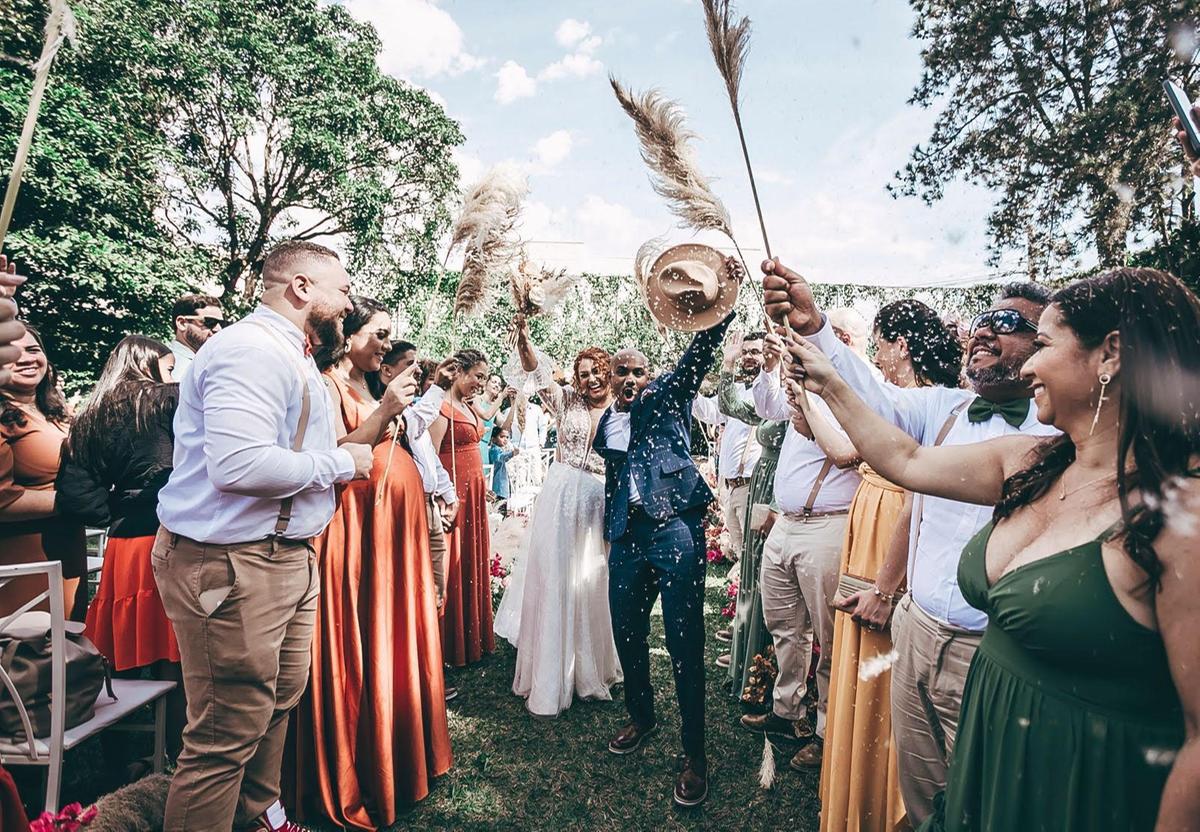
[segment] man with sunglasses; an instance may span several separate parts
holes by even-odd
[[[892,667],[892,726],[896,744],[900,788],[910,822],[917,826],[931,814],[934,795],[945,787],[967,669],[988,622],[984,614],[967,604],[958,587],[957,566],[963,547],[990,518],[992,508],[917,495],[909,532],[908,593],[899,599],[900,586],[877,586],[867,591],[888,602],[898,601],[892,622],[892,635],[897,657]],[[773,320],[787,319],[793,331],[823,350],[845,380],[874,410],[925,445],[968,444],[1016,433],[1050,436],[1055,430],[1038,422],[1031,404],[1032,393],[1019,370],[1033,353],[1037,323],[1049,300],[1049,291],[1036,283],[1015,283],[1004,287],[991,307],[973,320],[967,345],[966,375],[972,389],[932,387],[901,389],[880,380],[837,338],[803,277],[776,260],[763,262],[766,309]]]
[[[174,338],[168,345],[176,360],[172,375],[175,381],[182,381],[198,351],[210,337],[221,329],[226,323],[219,299],[201,294],[185,294],[173,304],[172,317],[174,328]]]

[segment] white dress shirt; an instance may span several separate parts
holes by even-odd
[[[421,397],[413,402],[404,412],[408,441],[413,453],[413,459],[420,473],[425,493],[440,498],[449,506],[457,501],[456,490],[438,457],[427,428],[438,417],[446,392],[435,384]]]
[[[617,410],[614,406],[610,406],[608,419],[605,425],[605,437],[607,447],[613,450],[628,452],[631,439],[631,412]],[[630,466],[628,466],[629,474],[629,503],[632,505],[641,503],[641,498]]]
[[[176,340],[172,340],[167,346],[176,359],[172,373],[172,380],[181,383],[186,376],[197,353],[186,345]]]
[[[756,437],[756,427],[733,418],[727,418],[722,436],[719,460],[719,474],[723,479],[750,478],[761,453],[761,448]],[[740,382],[735,382],[734,391],[738,399],[747,403],[754,403],[752,388]]]
[[[305,336],[296,326],[274,311],[261,306],[244,320],[213,335],[195,359],[180,388],[180,398],[173,425],[175,435],[172,474],[159,494],[158,517],[165,529],[201,542],[219,544],[241,543],[265,539],[273,534],[283,498],[294,497],[291,519],[284,536],[300,540],[318,535],[329,522],[335,507],[334,483],[352,479],[356,470],[350,452],[336,447],[335,417],[327,389],[311,357],[305,355]],[[302,405],[302,383],[308,383],[311,412],[300,452],[292,450]]]
[[[957,568],[964,547],[992,515],[992,508],[933,497],[919,495],[914,506],[908,565],[908,586],[914,602],[935,619],[955,627],[980,632],[987,627],[987,615],[966,603],[957,584]],[[841,376],[871,408],[924,445],[933,445],[955,407],[976,397],[974,391],[940,387],[900,388],[874,378],[864,363],[841,343],[827,321],[822,330],[808,339],[829,356]],[[1036,420],[1036,407],[1031,404],[1029,414],[1020,429],[1012,428],[1000,415],[979,423],[970,423],[964,406],[942,444],[946,445],[970,444],[1017,433],[1049,437],[1059,431]]]
[[[763,419],[789,421],[779,455],[774,484],[774,501],[785,515],[802,513],[827,457],[817,442],[802,435],[789,423],[793,413],[781,384],[778,369],[773,372],[760,371],[751,388],[756,411]],[[833,466],[829,470],[812,506],[813,513],[843,511],[848,508],[862,479],[855,467],[843,469]],[[809,399],[814,410],[822,414],[830,425],[844,436],[844,432],[823,400],[811,395]]]

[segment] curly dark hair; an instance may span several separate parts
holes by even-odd
[[[611,355],[602,348],[593,346],[585,349],[576,356],[573,366],[573,378],[577,378],[580,364],[584,360],[591,360],[597,373],[607,378],[611,373]]]
[[[959,386],[963,355],[963,346],[945,326],[937,312],[927,305],[915,299],[903,299],[888,304],[880,309],[874,321],[874,331],[882,338],[891,343],[903,336],[906,340],[915,376],[921,386],[937,385],[954,388]]]
[[[481,351],[474,349],[467,348],[455,352],[452,357],[458,365],[462,372],[466,372],[481,363],[487,363],[487,358]]]
[[[1151,587],[1158,587],[1163,568],[1153,545],[1165,522],[1163,506],[1166,497],[1180,479],[1200,476],[1191,461],[1200,450],[1200,300],[1175,276],[1155,269],[1121,268],[1076,282],[1056,292],[1050,301],[1085,348],[1097,348],[1112,331],[1120,334],[1119,436],[1115,467],[1123,523],[1117,534],[1131,560],[1147,573]],[[993,517],[1000,521],[1045,494],[1077,456],[1071,437],[1064,434],[1039,444],[1029,467],[1007,479]],[[1139,489],[1141,500],[1132,505],[1129,491]],[[1132,471],[1123,462],[1132,457]]]
[[[39,328],[26,323],[26,331],[33,336],[38,345],[47,356],[47,367],[46,374],[36,387],[34,400],[36,408],[49,422],[66,423],[69,419],[66,401],[59,386],[59,378],[58,373],[45,348],[45,343]],[[0,425],[10,428],[24,428],[28,422],[25,412],[0,389]]]

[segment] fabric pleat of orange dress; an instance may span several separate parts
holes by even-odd
[[[484,477],[478,445],[483,427],[477,418],[470,417],[445,402],[440,413],[451,423],[439,450],[440,461],[454,482],[460,507],[455,524],[448,538],[447,561],[447,585],[443,616],[443,651],[446,663],[458,668],[477,661],[495,650],[493,627],[493,607],[490,580],[490,536]]]
[[[405,447],[386,436],[375,447],[371,478],[341,486],[337,508],[327,529],[315,542],[321,578],[309,690],[294,716],[288,782],[291,803],[300,815],[315,807],[341,827],[366,830],[389,826],[396,821],[397,807],[426,798],[433,779],[448,772],[452,764],[434,580],[429,550],[424,490],[418,469]],[[366,401],[331,373],[340,400],[342,417],[348,432],[356,429],[375,410],[376,402]]]
[[[892,741],[890,696],[891,672],[884,670],[860,679],[860,665],[875,658],[884,664],[892,648],[890,633],[865,630],[846,613],[836,612],[825,743],[820,785],[822,832],[853,830],[864,832],[896,832],[910,828],[900,793],[895,749]],[[904,504],[904,492],[865,465],[861,466],[862,482],[851,503],[840,571],[873,581],[883,561]]]

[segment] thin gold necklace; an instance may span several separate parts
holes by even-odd
[[[1061,491],[1060,489],[1059,501],[1064,501],[1067,497],[1098,483],[1112,479],[1115,475],[1108,475],[1091,480],[1070,490],[1067,489],[1065,479],[1065,472],[1060,478]]]

